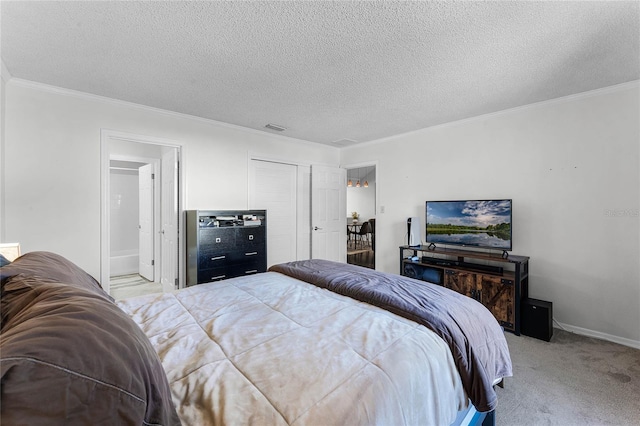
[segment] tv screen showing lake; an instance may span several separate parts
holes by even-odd
[[[441,244],[447,244],[488,248],[506,250],[511,250],[512,246],[511,235],[511,200],[475,200],[473,201],[427,201],[426,206],[426,239],[428,243]]]

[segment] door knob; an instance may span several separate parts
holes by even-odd
[[[313,229],[316,230],[321,230],[323,229],[316,226],[315,225]]]

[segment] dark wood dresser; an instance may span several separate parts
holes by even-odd
[[[186,255],[187,271],[186,282],[188,286],[257,273],[266,271],[267,262],[266,251],[266,210],[187,210],[186,215]]]

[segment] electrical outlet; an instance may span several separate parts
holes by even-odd
[[[384,214],[385,212],[385,206],[381,205],[379,208],[381,214]]]

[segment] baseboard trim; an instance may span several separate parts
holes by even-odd
[[[640,341],[633,340],[592,330],[574,326],[567,324],[561,323],[554,320],[556,324],[553,328],[558,328],[567,331],[586,336],[608,341],[630,347],[637,349],[640,349]]]

